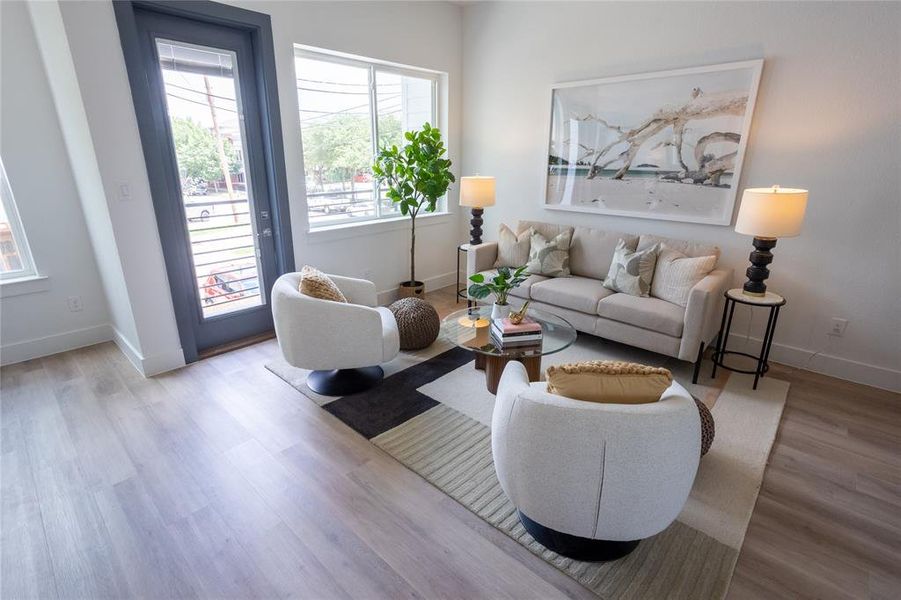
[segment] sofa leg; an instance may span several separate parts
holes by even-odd
[[[383,369],[379,366],[349,369],[319,370],[312,371],[308,376],[306,383],[311,390],[319,394],[329,396],[345,396],[361,392],[371,388],[381,382],[384,376]]]
[[[574,560],[593,562],[613,561],[626,556],[638,546],[640,540],[620,541],[599,540],[571,535],[548,528],[532,520],[520,511],[518,511],[519,517],[524,527],[535,540],[550,550]]]
[[[693,376],[692,381],[693,384],[697,384],[701,363],[703,358],[703,354],[705,349],[705,343],[701,342],[696,360],[694,366]]]

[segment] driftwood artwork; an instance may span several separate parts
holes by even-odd
[[[762,61],[747,62],[554,86],[546,198],[548,208],[725,224],[730,223],[741,163]]]

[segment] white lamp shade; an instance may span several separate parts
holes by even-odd
[[[778,186],[767,188],[753,188],[744,190],[735,228],[735,232],[762,238],[776,238],[791,237],[799,235],[807,204],[808,191],[801,189],[782,188]]]
[[[460,183],[460,205],[470,207],[481,208],[495,205],[495,178],[488,176],[466,176],[461,178]]]

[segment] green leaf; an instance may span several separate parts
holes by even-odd
[[[482,299],[488,296],[491,292],[488,287],[481,285],[475,284],[470,286],[468,292],[471,297],[478,299]]]
[[[477,273],[469,277],[469,280],[476,283],[483,283],[485,280],[484,274],[480,273]]]

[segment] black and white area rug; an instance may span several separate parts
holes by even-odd
[[[760,487],[766,462],[776,435],[789,386],[786,382],[764,377],[756,391],[752,391],[750,376],[732,374],[712,380],[702,377],[698,385],[691,384],[691,364],[581,334],[574,346],[544,359],[542,366],[582,360],[627,360],[669,368],[679,382],[711,408],[716,424],[716,437],[709,453],[702,460],[693,490],[681,515],[667,530],[643,542],[628,557],[609,563],[576,562],[545,549],[524,530],[497,480],[491,455],[490,424],[495,397],[485,389],[484,372],[474,369],[472,353],[439,341],[423,352],[403,353],[385,366],[386,378],[378,387],[364,393],[340,398],[318,396],[304,384],[308,371],[294,368],[280,360],[266,366],[273,373],[468,509],[574,579],[603,599],[722,598],[726,593]]]

